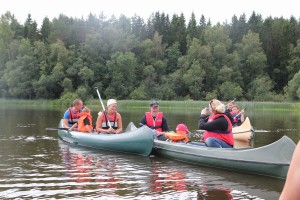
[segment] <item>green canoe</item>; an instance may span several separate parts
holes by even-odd
[[[73,131],[63,130],[63,120],[61,120],[58,126],[58,136],[64,141],[77,145],[99,149],[103,149],[127,153],[147,156],[151,153],[153,145],[153,134],[150,128],[145,126],[138,128],[131,128],[135,126],[130,122],[124,133],[116,134],[99,134],[95,132],[93,133],[89,133]]]
[[[287,136],[283,136],[282,138],[275,142],[268,145],[256,148],[238,149],[217,148],[196,146],[196,145],[181,143],[176,143],[165,141],[154,140],[153,152],[157,155],[181,161],[219,168],[232,170],[250,173],[260,175],[285,179],[296,144]]]

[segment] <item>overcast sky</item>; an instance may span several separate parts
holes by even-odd
[[[147,20],[152,13],[159,11],[170,15],[170,20],[173,14],[179,14],[183,13],[188,22],[193,11],[195,15],[198,23],[201,15],[205,16],[206,20],[210,19],[213,25],[218,22],[222,23],[226,21],[226,19],[229,24],[233,15],[239,16],[245,12],[247,21],[254,10],[256,14],[260,14],[264,19],[270,16],[274,17],[283,17],[288,20],[292,15],[299,21],[300,12],[296,0],[285,0],[281,1],[267,0],[196,0],[0,0],[0,13],[1,15],[8,11],[15,15],[16,19],[23,25],[29,13],[30,13],[33,20],[34,20],[41,26],[43,18],[47,16],[51,20],[55,17],[59,17],[59,14],[63,14],[69,17],[86,18],[91,13],[97,16],[103,11],[104,15],[109,18],[113,15],[118,18],[122,13],[127,17],[131,17],[135,14]]]

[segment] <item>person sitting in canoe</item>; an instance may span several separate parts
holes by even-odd
[[[141,120],[140,125],[141,126],[145,125],[152,129],[154,134],[154,137],[160,140],[165,140],[167,139],[164,134],[164,132],[169,132],[169,128],[168,126],[167,119],[163,116],[163,112],[159,112],[159,102],[155,101],[151,101],[149,105],[150,106],[149,108],[150,112],[146,112],[144,116],[143,116]]]
[[[82,132],[87,132],[92,133],[93,128],[92,125],[92,117],[90,113],[90,109],[88,107],[84,107],[81,113],[79,114],[80,118],[79,118],[77,123],[73,124],[73,126],[68,130],[74,130],[78,125],[77,131]]]
[[[233,118],[233,120],[232,125],[235,126],[239,126],[243,123],[245,119],[244,114],[244,109],[240,110],[239,106],[236,104],[232,106],[232,110],[231,114]]]
[[[104,111],[98,113],[98,117],[96,123],[96,131],[99,133],[108,133],[117,134],[122,132],[122,119],[120,113],[117,112],[117,101],[114,99],[109,99],[107,102],[107,111],[104,110]]]
[[[189,138],[188,140],[187,134],[191,132],[189,131],[188,127],[184,124],[178,124],[176,128],[176,132],[166,132],[165,135],[168,139],[169,140],[173,142],[182,142],[189,143]]]
[[[80,116],[79,117],[79,113],[81,113],[83,105],[83,103],[81,99],[75,99],[73,102],[72,107],[69,107],[65,112],[63,118],[63,126],[68,129],[73,126],[73,124],[77,123],[78,120]]]
[[[201,112],[201,114],[198,125],[200,129],[205,130],[203,136],[205,144],[209,147],[228,148],[232,148],[234,145],[234,140],[232,130],[232,125],[231,121],[227,115],[225,113],[225,105],[220,102],[219,100],[215,99],[214,99],[210,101],[209,106],[210,113],[211,113],[209,117],[207,117],[208,115],[207,109],[205,107]]]

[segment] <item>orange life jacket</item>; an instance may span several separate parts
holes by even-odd
[[[234,144],[234,140],[232,130],[232,124],[229,118],[224,114],[219,114],[213,115],[213,114],[209,116],[208,122],[213,121],[221,116],[222,116],[227,120],[228,126],[227,130],[226,131],[216,130],[212,132],[208,131],[204,131],[204,133],[203,138],[204,136],[204,141],[209,137],[213,137],[221,140],[227,143],[228,144],[233,146]]]
[[[92,122],[92,117],[89,113],[83,112],[79,114],[80,118],[78,120],[78,131],[81,132],[88,132],[88,131],[85,125],[84,124],[84,119],[87,118],[88,118],[88,119],[90,123],[89,127],[91,131],[92,129],[93,131]]]
[[[149,128],[154,129],[157,131],[162,132],[162,124],[163,114],[162,112],[158,112],[157,117],[156,115],[155,121],[153,118],[150,112],[147,112],[145,113],[146,117],[146,124]]]
[[[189,140],[186,135],[185,131],[178,131],[175,133],[169,132],[165,133],[165,136],[169,138],[171,140],[176,143],[176,142],[185,141],[187,144],[189,141]]]

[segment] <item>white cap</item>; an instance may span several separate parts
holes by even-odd
[[[107,107],[108,107],[112,104],[116,104],[118,102],[114,99],[109,99],[107,102]]]

